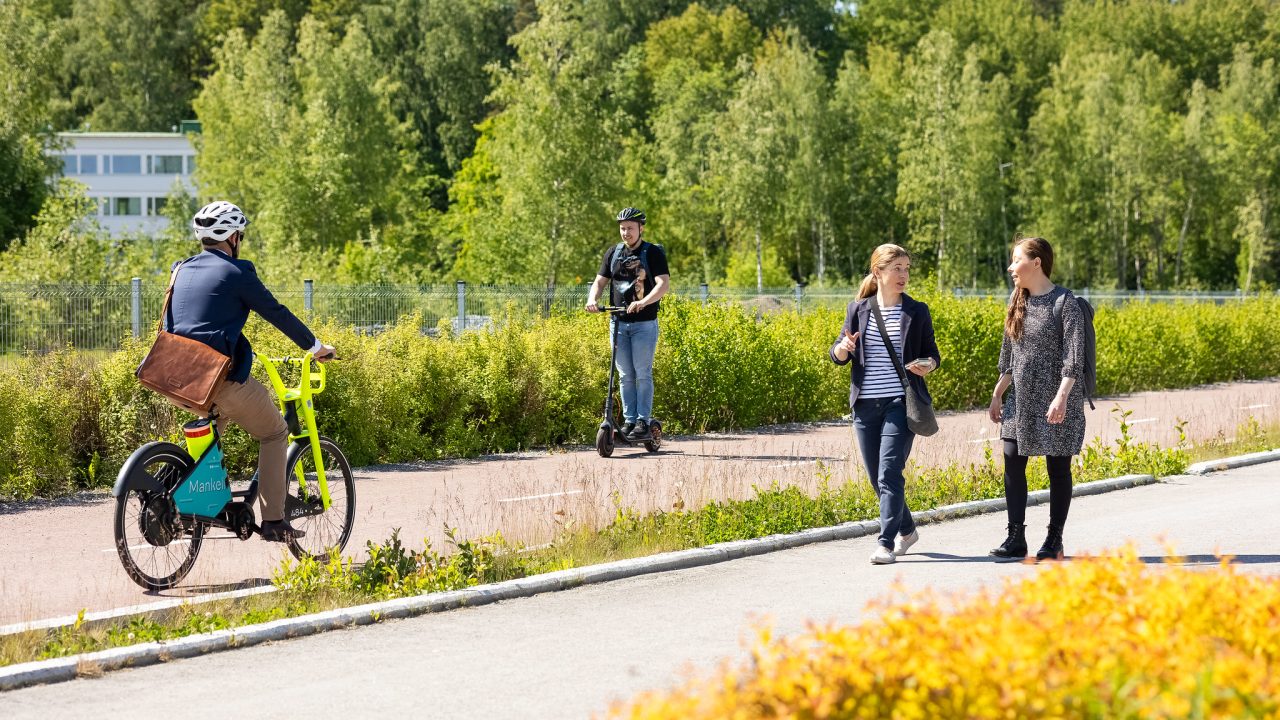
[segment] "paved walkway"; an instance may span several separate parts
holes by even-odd
[[[194,719],[286,713],[298,717],[585,718],[643,690],[670,687],[692,670],[709,672],[720,660],[744,658],[743,643],[757,623],[769,621],[780,635],[801,632],[809,621],[859,622],[869,619],[868,602],[903,590],[969,591],[1044,570],[1047,566],[994,564],[984,552],[1003,538],[1003,515],[986,515],[922,527],[921,542],[895,566],[875,567],[867,563],[875,538],[828,543],[695,569],[641,577],[470,609],[458,610],[110,674],[106,677],[0,693],[0,716],[8,719],[57,717],[126,718],[175,712]],[[1271,520],[1280,514],[1280,466],[1274,463],[1074,500],[1065,540],[1069,554],[1092,553],[1134,542],[1145,563],[1166,563],[1165,542],[1169,542],[1194,566],[1213,568],[1215,553],[1231,553],[1247,572],[1280,575],[1280,545]],[[1046,505],[1029,509],[1029,539],[1037,546],[1048,515]]]
[[[367,541],[382,542],[398,527],[405,543],[417,548],[424,537],[445,550],[444,526],[458,527],[462,537],[478,537],[500,530],[507,539],[535,544],[549,541],[565,522],[600,527],[613,517],[615,492],[624,505],[643,511],[669,507],[680,498],[691,508],[711,499],[750,497],[756,484],[816,486],[820,463],[835,483],[863,475],[849,424],[828,423],[676,438],[653,456],[640,449],[619,448],[612,459],[599,458],[591,448],[497,456],[473,460],[357,469],[358,515],[347,553],[361,554]],[[111,528],[114,506],[109,494],[99,493],[58,502],[0,506],[0,625],[153,602],[161,596],[146,594],[127,578],[115,553]],[[1177,442],[1173,427],[1178,418],[1186,419],[1192,439],[1232,434],[1250,416],[1264,423],[1280,422],[1280,380],[1208,386],[1189,390],[1143,393],[1100,402],[1088,415],[1088,433],[1112,442],[1119,430],[1111,409],[1127,409],[1134,438],[1171,445]],[[266,583],[283,556],[281,548],[256,539],[243,543],[220,531],[209,534],[194,570],[180,586],[162,596],[192,596]],[[996,451],[996,427],[980,412],[944,414],[938,435],[917,442],[912,460],[926,466],[980,460],[987,446]]]

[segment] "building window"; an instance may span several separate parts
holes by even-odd
[[[73,155],[62,155],[62,175],[64,176],[73,175],[78,173],[77,156]]]
[[[167,204],[168,198],[166,197],[151,197],[147,199],[148,206],[147,211],[147,215],[158,216],[162,215]]]
[[[81,175],[96,175],[98,172],[98,157],[95,155],[81,155],[79,158],[79,169]]]
[[[183,156],[177,155],[158,155],[152,157],[152,165],[151,170],[152,174],[182,174],[183,170]]]
[[[142,214],[142,209],[141,198],[135,197],[118,197],[110,199],[109,212],[108,214],[116,216],[138,216]]]
[[[140,155],[114,155],[109,157],[109,170],[110,174],[142,174],[142,160]]]
[[[195,170],[195,165],[196,159],[194,155],[186,156],[186,173],[190,175],[194,174]]]

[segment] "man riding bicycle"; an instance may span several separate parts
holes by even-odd
[[[334,358],[335,348],[324,344],[285,306],[278,302],[257,276],[253,263],[238,258],[248,220],[238,207],[226,201],[215,201],[200,209],[192,220],[192,229],[204,248],[199,254],[174,264],[172,272],[173,288],[169,312],[163,320],[166,331],[199,341],[233,359],[226,379],[214,392],[212,413],[217,412],[220,433],[228,421],[237,423],[260,443],[258,478],[263,522],[259,530],[264,540],[284,543],[291,537],[302,537],[305,533],[294,529],[284,516],[286,455],[289,430],[269,390],[250,375],[254,352],[242,331],[251,310],[259,314],[321,363]]]

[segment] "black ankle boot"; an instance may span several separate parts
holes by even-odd
[[[989,551],[989,555],[1000,560],[1020,560],[1026,557],[1028,550],[1025,535],[1025,524],[1017,524],[1009,523],[1008,528],[1009,534],[1003,544]]]
[[[1062,536],[1063,530],[1061,525],[1050,524],[1048,527],[1048,534],[1043,544],[1036,555],[1038,561],[1047,559],[1060,560],[1064,559],[1065,555]]]

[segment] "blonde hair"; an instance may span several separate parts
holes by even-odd
[[[1024,256],[1030,259],[1041,259],[1041,271],[1048,279],[1052,270],[1054,257],[1052,247],[1048,241],[1039,237],[1016,237],[1011,253],[1021,248]],[[1021,340],[1027,303],[1030,292],[1025,288],[1015,288],[1010,298],[1005,321],[1005,331],[1012,340]]]
[[[878,292],[878,284],[875,278],[874,272],[884,270],[897,259],[905,257],[910,261],[910,255],[903,247],[893,244],[882,244],[872,252],[869,264],[871,271],[862,281],[857,294],[857,300],[872,296]]]

